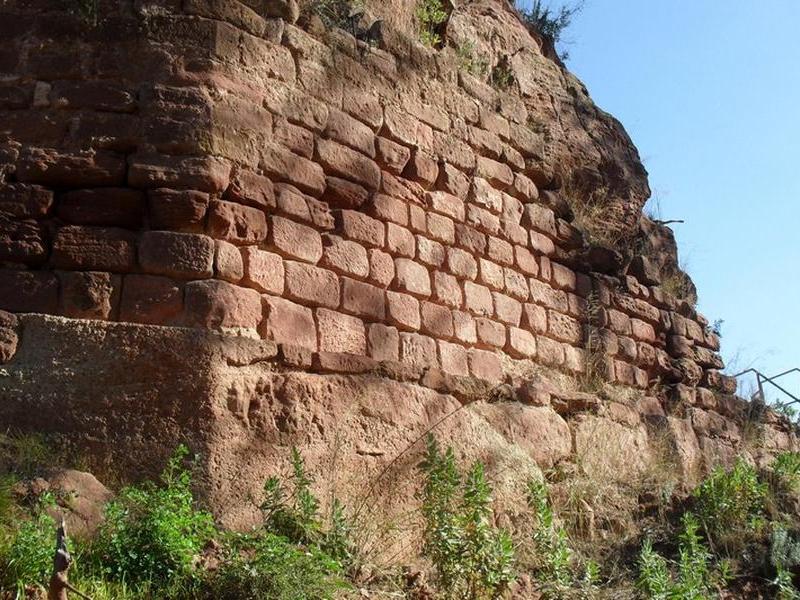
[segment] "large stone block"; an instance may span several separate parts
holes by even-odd
[[[143,233],[139,243],[139,263],[146,272],[157,275],[162,275],[178,279],[201,279],[211,277],[213,273],[215,246],[214,240],[204,235],[155,231]]]

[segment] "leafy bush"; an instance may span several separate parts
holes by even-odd
[[[422,465],[426,478],[422,496],[422,513],[425,521],[423,554],[431,560],[436,571],[438,588],[445,597],[477,599],[498,598],[512,580],[513,546],[511,539],[505,531],[494,528],[491,523],[491,489],[486,480],[483,466],[479,463],[474,464],[463,479],[457,468],[452,448],[442,452],[433,436],[428,436],[425,460]]]
[[[204,545],[215,533],[211,515],[196,508],[191,490],[191,472],[182,465],[188,454],[188,448],[179,445],[161,475],[161,486],[151,482],[125,488],[106,508],[106,519],[99,532],[98,539],[91,549],[90,556],[99,572],[110,579],[132,583],[151,582],[157,587],[167,587],[180,584],[192,578],[194,561]]]
[[[474,42],[466,41],[455,48],[456,56],[458,63],[460,69],[467,72],[476,77],[480,77],[486,74],[489,68],[489,64],[487,60],[477,55]]]
[[[340,574],[340,565],[336,560],[314,546],[304,548],[293,544],[284,537],[265,532],[254,536],[243,536],[233,544],[227,556],[207,585],[204,597],[219,600],[258,600],[266,598],[273,600],[320,600],[333,598],[336,592],[345,587]]]
[[[711,537],[723,537],[733,532],[740,531],[743,525],[748,530],[755,529],[762,521],[762,515],[767,488],[766,484],[760,482],[756,470],[740,458],[729,472],[718,466],[693,492],[697,517]]]
[[[698,534],[699,524],[697,518],[691,513],[684,513],[682,520],[682,530],[679,537],[677,576],[674,580],[670,573],[667,561],[654,550],[649,540],[644,543],[638,559],[638,571],[637,588],[647,598],[653,600],[710,600],[715,597],[715,585],[724,582],[727,576],[724,569],[714,570],[711,566],[711,555]]]
[[[420,40],[424,44],[431,47],[439,47],[442,42],[440,30],[449,17],[442,0],[418,0],[416,11],[416,15],[420,29]]]
[[[528,505],[532,511],[535,520],[533,537],[534,545],[539,560],[536,575],[551,587],[564,588],[573,585],[573,579],[571,563],[573,553],[568,544],[566,532],[563,527],[556,526],[553,512],[548,497],[547,486],[542,482],[531,480],[528,484]]]
[[[15,590],[18,598],[25,597],[24,591],[26,586],[37,585],[45,585],[51,573],[56,526],[55,521],[44,511],[52,502],[52,497],[44,495],[33,509],[33,514],[20,522],[14,530],[9,531],[0,538],[0,590]]]
[[[800,491],[800,453],[794,452],[783,452],[776,456],[775,460],[772,465],[772,470],[779,482],[792,492]]]
[[[293,446],[291,453],[292,475],[291,479],[292,489],[289,495],[278,477],[270,477],[264,484],[265,501],[260,506],[264,519],[265,528],[270,532],[283,536],[293,543],[318,545],[321,549],[345,565],[349,565],[353,561],[354,553],[351,537],[352,525],[347,518],[345,508],[338,499],[333,498],[328,528],[324,526],[319,514],[320,503],[312,491],[313,478],[307,471],[304,461],[298,450]]]

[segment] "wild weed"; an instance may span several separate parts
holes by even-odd
[[[499,598],[513,579],[512,568],[514,557],[512,539],[505,531],[491,525],[491,489],[486,480],[483,466],[479,463],[474,464],[463,479],[457,468],[452,448],[442,452],[433,436],[428,436],[426,454],[422,467],[426,477],[422,495],[422,513],[425,523],[423,535],[423,555],[430,559],[436,572],[437,587],[444,597],[472,600]]]

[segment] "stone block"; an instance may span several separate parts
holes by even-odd
[[[379,189],[381,182],[381,171],[375,162],[369,158],[345,146],[329,140],[319,139],[316,144],[316,160],[323,168],[326,173],[357,183],[372,191]]]
[[[58,306],[59,286],[58,280],[52,272],[44,271],[31,271],[4,269],[0,269],[0,309],[12,312],[28,312],[35,313],[56,314]]]
[[[232,283],[238,283],[244,276],[244,266],[242,254],[239,248],[226,242],[217,240],[215,243],[214,264],[214,272],[216,277]]]
[[[440,340],[438,342],[441,366],[442,370],[453,375],[468,376],[469,372],[468,353],[464,347],[456,344]]]
[[[25,148],[20,153],[16,169],[17,180],[22,183],[30,183],[59,188],[75,188],[109,186],[119,186],[125,183],[126,164],[123,158],[113,153],[84,151],[72,154],[48,148]]]
[[[121,295],[119,317],[120,321],[148,324],[167,325],[175,325],[179,323],[183,312],[183,300],[184,292],[182,283],[165,277],[135,274],[124,275]]]
[[[409,230],[394,223],[387,223],[386,238],[386,248],[393,256],[401,257],[414,258],[416,251],[416,240],[413,234]]]
[[[503,371],[500,358],[497,353],[473,348],[468,351],[470,373],[475,377],[495,383],[500,383],[503,379]]]
[[[259,328],[259,333],[263,338],[272,340],[279,344],[292,344],[313,351],[317,351],[317,332],[312,309],[297,304],[285,299],[266,295],[262,296],[264,309],[263,320]]]
[[[492,294],[489,288],[474,283],[470,281],[465,281],[464,285],[465,305],[466,309],[476,315],[490,317],[494,314],[494,308]]]
[[[395,275],[394,284],[397,289],[422,297],[429,297],[431,294],[431,286],[430,275],[427,269],[423,266],[409,259],[403,258],[399,258],[395,260]]]
[[[0,189],[0,214],[18,218],[37,218],[45,216],[53,204],[53,192],[41,186],[18,183],[5,183]]]
[[[212,277],[215,252],[215,243],[209,236],[187,233],[180,233],[157,231],[149,231],[142,234],[139,244],[139,262],[143,270],[151,274],[162,275],[178,279],[200,279]]]
[[[244,328],[253,329],[257,328],[262,319],[262,305],[259,293],[254,290],[240,287],[223,281],[213,280],[191,281],[185,285],[185,323],[190,326],[215,329],[220,328]]]
[[[378,323],[374,323],[368,326],[367,345],[368,343],[368,353],[371,358],[377,361],[383,361],[388,360],[395,361],[399,360],[399,333],[397,328]]]
[[[529,331],[515,327],[510,327],[508,333],[508,341],[505,348],[506,352],[511,356],[515,358],[526,359],[535,359],[537,352],[536,337]]]
[[[403,330],[410,330],[414,331],[420,329],[421,325],[421,320],[419,302],[416,298],[407,294],[388,291],[386,293],[386,306],[388,322]]]
[[[366,189],[360,185],[347,180],[336,177],[328,176],[326,179],[327,186],[321,199],[330,206],[335,208],[352,209],[359,208],[367,202],[370,194]]]
[[[361,317],[377,321],[383,321],[386,315],[385,298],[384,290],[375,286],[345,277],[341,277],[342,291],[342,302],[341,307],[343,311]]]
[[[406,147],[381,136],[376,139],[376,160],[381,168],[395,175],[400,176],[403,172],[411,157],[411,151]]]
[[[340,300],[340,288],[339,281],[335,273],[321,268],[306,264],[292,261],[285,261],[285,293],[290,299],[309,304],[330,308],[338,308]]]
[[[503,348],[506,344],[507,338],[505,325],[484,317],[478,317],[475,319],[477,334],[477,341],[482,347],[499,348]]]
[[[426,336],[413,333],[403,333],[400,333],[400,361],[413,367],[425,368],[428,367],[438,367],[437,346],[436,341],[432,338]]]
[[[370,265],[367,250],[361,245],[356,242],[345,240],[337,236],[327,235],[323,237],[323,253],[321,265],[340,273],[360,278],[366,278],[370,272]]]
[[[315,264],[323,257],[322,236],[314,229],[310,227],[279,216],[272,216],[270,220],[270,227],[269,244],[280,254],[288,258],[300,260]]]
[[[438,242],[417,234],[416,238],[417,250],[417,259],[429,267],[435,268],[439,268],[443,265],[446,258],[446,250],[444,246]]]
[[[148,202],[149,223],[151,229],[193,232],[200,232],[204,230],[205,219],[209,203],[209,197],[208,193],[191,190],[172,190],[164,188],[149,190],[147,194]]]
[[[60,284],[60,307],[59,312],[64,316],[72,318],[106,320],[116,318],[121,288],[121,276],[108,273],[62,271],[57,273]]]
[[[436,337],[446,339],[452,338],[454,333],[452,317],[450,309],[431,302],[423,301],[421,304],[421,318],[422,322],[421,329],[423,333],[427,333]]]
[[[263,242],[267,237],[268,228],[265,214],[262,210],[255,208],[221,200],[213,200],[210,204],[208,214],[207,232],[212,237],[225,240],[235,244],[251,244]]]
[[[388,287],[394,279],[395,275],[395,270],[394,259],[387,253],[377,249],[371,249],[369,252],[369,279],[381,287],[384,288]]]
[[[372,218],[360,212],[351,210],[339,210],[334,213],[337,231],[341,232],[344,238],[360,242],[373,247],[382,248],[385,244],[385,226],[382,222]]]
[[[126,230],[113,228],[100,228],[77,226],[64,226],[57,231],[54,238],[50,260],[53,267],[70,270],[85,270],[119,272],[126,272],[132,270],[136,261],[136,243],[135,234]]]
[[[522,303],[515,299],[497,292],[492,292],[494,303],[494,313],[495,317],[504,323],[514,326],[519,326],[522,312]]]
[[[363,154],[371,158],[375,158],[375,136],[372,130],[366,125],[343,112],[334,109],[329,112],[329,116],[324,134],[329,138]]]
[[[352,316],[325,309],[319,307],[316,311],[316,315],[320,352],[326,352],[347,353],[351,354],[366,355],[367,350],[366,341],[366,330],[362,320]]]
[[[60,218],[69,223],[78,225],[115,226],[133,229],[138,229],[141,225],[144,212],[144,195],[140,191],[122,188],[98,188],[72,191],[64,194],[60,197],[57,208],[57,213]]]
[[[281,295],[284,291],[285,275],[283,260],[279,255],[261,250],[254,246],[250,246],[242,249],[241,253],[243,262],[244,272],[243,284],[259,291],[277,295]]]
[[[136,154],[129,158],[128,183],[131,187],[147,189],[155,188],[188,189],[217,194],[226,190],[230,182],[231,166],[227,161],[214,157],[184,157]]]

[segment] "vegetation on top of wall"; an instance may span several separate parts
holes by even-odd
[[[524,22],[539,33],[554,46],[562,42],[564,31],[571,25],[574,18],[583,8],[584,4],[582,0],[574,4],[562,6],[556,10],[541,0],[532,0],[530,7],[526,7],[527,2],[518,1],[517,6]],[[559,56],[565,61],[568,57],[568,52],[562,51]]]

